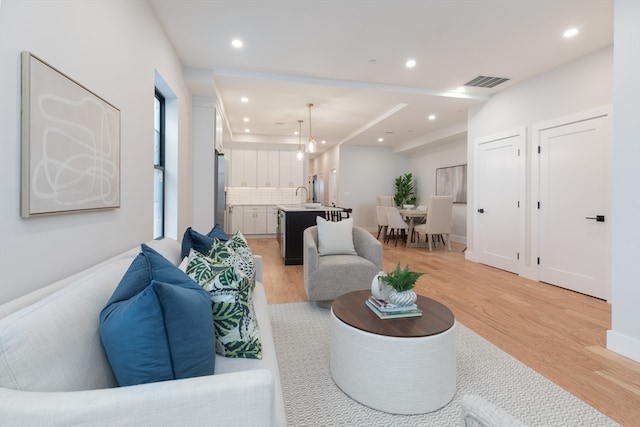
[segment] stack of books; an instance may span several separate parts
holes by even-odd
[[[377,299],[371,296],[366,300],[366,304],[380,319],[386,319],[410,317],[422,316],[422,311],[414,304],[407,306],[399,306],[383,301]]]

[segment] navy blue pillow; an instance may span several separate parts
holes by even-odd
[[[124,386],[214,374],[215,363],[215,337],[209,293],[200,287],[196,282],[154,250],[143,243],[141,253],[135,258],[100,315],[100,332],[103,345],[118,384]]]
[[[224,242],[229,240],[229,237],[219,224],[216,224],[207,234],[207,236],[214,238],[218,238],[220,240]]]
[[[228,235],[224,232],[220,226],[217,223],[212,230],[206,235],[204,235],[194,230],[190,227],[187,228],[183,236],[181,250],[181,258],[188,256],[191,247],[202,254],[207,254],[214,242],[215,238],[225,242],[229,239]]]

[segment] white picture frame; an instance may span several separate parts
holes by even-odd
[[[26,218],[35,216],[102,209],[120,208],[120,110],[88,89],[29,52],[22,52],[22,89],[21,216]]]

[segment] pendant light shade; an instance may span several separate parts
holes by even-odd
[[[317,145],[315,140],[312,135],[311,116],[311,107],[313,107],[313,103],[308,103],[307,106],[309,110],[309,137],[307,147],[307,151],[310,153],[315,153],[317,150]]]
[[[302,149],[301,136],[301,126],[303,122],[303,120],[298,120],[299,126],[299,133],[298,131],[299,139],[298,150],[296,154],[296,156],[297,160],[301,160],[304,158],[304,154]]]

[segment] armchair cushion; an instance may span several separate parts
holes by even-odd
[[[353,218],[351,218],[336,222],[330,222],[319,216],[316,217],[318,232],[318,252],[320,256],[329,255],[357,255],[354,245],[352,232],[353,226]]]
[[[215,336],[211,319],[211,308],[207,292],[160,254],[143,243],[142,251],[133,261],[106,306],[100,314],[100,334],[105,351],[119,386],[127,386],[167,380],[188,378],[213,374],[215,361]]]

